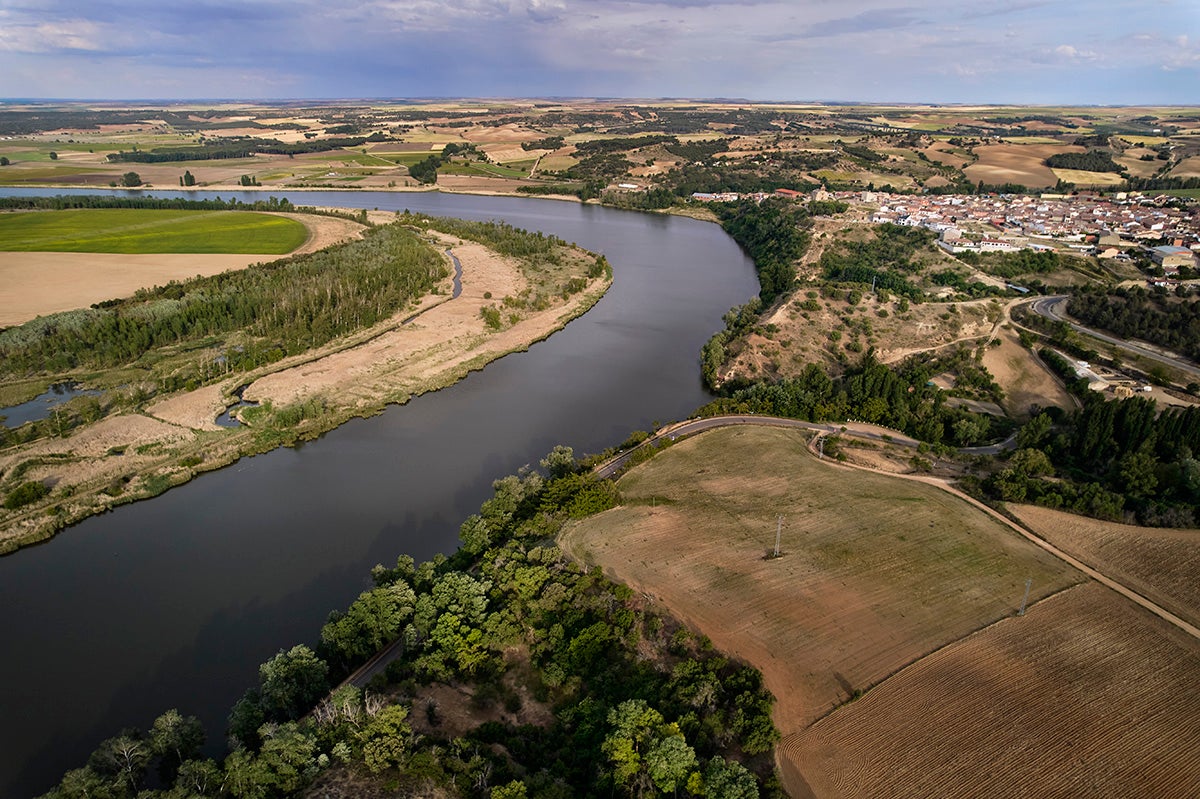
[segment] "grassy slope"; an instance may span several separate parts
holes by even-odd
[[[757,427],[720,429],[680,443],[624,476],[619,483],[625,506],[582,522],[564,535],[563,547],[629,585],[660,598],[676,615],[697,626],[722,649],[738,654],[763,670],[768,685],[779,699],[775,722],[786,735],[930,651],[1016,611],[1028,577],[1033,579],[1032,601],[1080,580],[1079,574],[963,502],[931,486],[822,464],[806,451],[802,433]],[[762,555],[773,546],[777,514],[783,515],[783,559],[766,561]]]
[[[203,212],[148,209],[84,209],[0,215],[0,251],[86,252],[109,253],[221,253],[284,254],[292,251],[306,241],[307,231],[303,224],[288,218],[259,213],[224,211]]]

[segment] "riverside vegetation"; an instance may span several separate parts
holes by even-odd
[[[394,567],[376,566],[373,586],[344,611],[332,613],[314,648],[299,644],[261,665],[259,682],[230,711],[230,753],[220,761],[198,756],[202,735],[197,723],[171,710],[156,720],[149,734],[129,729],[101,743],[84,767],[68,772],[47,797],[280,797],[308,793],[325,796],[433,795],[495,799],[674,795],[734,799],[783,795],[773,774],[772,748],[778,736],[770,715],[773,702],[757,671],[715,652],[706,640],[647,610],[644,599],[563,557],[554,540],[565,523],[611,507],[619,500],[614,485],[588,475],[568,448],[558,447],[541,462],[542,469],[496,480],[493,494],[462,526],[462,549],[419,565],[402,555]],[[385,644],[399,640],[398,657],[363,689],[339,682]],[[466,720],[431,698],[437,686],[453,686],[467,696]],[[156,769],[161,787],[146,789],[145,776]]]
[[[12,532],[0,544],[4,551],[45,538],[65,525],[113,505],[158,494],[201,471],[220,467],[239,457],[316,436],[353,416],[374,413],[388,402],[404,402],[409,394],[397,391],[356,399],[353,408],[326,394],[248,410],[243,429],[204,432],[181,438],[173,427],[169,442],[139,442],[135,448],[118,441],[100,458],[102,478],[83,483],[56,478],[87,459],[78,453],[32,451],[35,445],[68,437],[77,429],[119,417],[144,415],[148,406],[172,394],[217,385],[226,393],[296,361],[351,347],[400,324],[400,315],[424,296],[438,303],[437,285],[449,276],[445,257],[430,243],[434,233],[479,243],[517,264],[525,282],[518,296],[498,298],[490,307],[505,314],[492,329],[505,330],[524,315],[558,306],[571,307],[556,326],[583,312],[600,297],[612,277],[607,262],[552,237],[493,222],[470,223],[405,213],[388,224],[368,224],[361,239],[237,271],[139,291],[133,297],[40,318],[0,332],[0,394],[9,405],[25,401],[55,382],[74,381],[102,390],[98,396],[79,397],[56,408],[48,418],[11,429],[0,426],[0,465],[1,521]],[[296,209],[284,200],[257,204],[147,200],[146,208],[186,210]],[[36,207],[101,207],[106,203],[93,197],[37,201]],[[473,369],[505,353],[489,351]],[[419,390],[432,390],[448,383],[425,382]],[[365,211],[348,216],[366,223]],[[129,207],[130,200],[115,200],[114,205]],[[452,383],[458,373],[437,378]]]

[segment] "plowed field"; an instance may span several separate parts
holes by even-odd
[[[974,151],[978,158],[976,162],[964,168],[963,172],[970,181],[982,181],[986,184],[999,185],[1006,183],[1015,183],[1034,188],[1052,186],[1058,181],[1052,170],[1044,164],[1044,159],[1053,154],[1071,152],[1083,152],[1083,148],[1058,144],[1000,144],[975,147]]]
[[[568,530],[561,540],[565,549],[638,590],[653,595],[673,613],[710,637],[719,649],[740,656],[762,670],[766,684],[777,698],[775,721],[785,734],[800,730],[831,709],[926,654],[1018,610],[1027,578],[1032,576],[1035,597],[1043,597],[1081,579],[1075,571],[960,500],[932,486],[823,464],[806,451],[804,435],[796,431],[742,426],[711,431],[679,443],[627,474],[619,483],[625,506],[586,520]],[[777,514],[783,515],[782,559],[763,559],[774,544]]]
[[[1138,592],[1192,623],[1200,624],[1200,530],[1184,529],[1147,528],[1102,521],[1031,505],[1009,505],[1009,510],[1032,531],[1059,548]]]
[[[894,797],[1142,797],[1189,799],[1200,794],[1200,693],[1194,689],[1200,670],[1200,647],[1191,639],[1095,583],[1067,590],[1036,605],[1023,618],[1010,618],[922,659],[862,697],[780,744],[786,770],[798,770],[812,796],[883,799]]]

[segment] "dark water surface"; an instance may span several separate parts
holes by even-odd
[[[102,391],[78,388],[74,382],[52,384],[46,391],[29,401],[8,407],[0,407],[0,417],[4,417],[3,424],[9,428],[15,428],[31,421],[37,421],[47,418],[55,408],[78,396],[101,395]]]
[[[707,399],[699,378],[698,351],[731,306],[747,301],[757,290],[752,264],[718,226],[691,220],[544,200],[427,194],[297,192],[288,196],[294,203],[418,211],[474,219],[497,219],[553,234],[608,256],[616,277],[611,291],[592,311],[526,353],[506,357],[454,386],[365,420],[353,420],[318,440],[241,461],[156,497],[83,522],[46,543],[0,560],[0,797],[26,797],[45,791],[69,768],[79,767],[97,743],[125,726],[148,727],[158,713],[172,707],[202,718],[213,750],[220,743],[228,708],[256,678],[256,667],[283,647],[315,641],[329,610],[344,607],[369,585],[369,568],[407,553],[419,560],[457,548],[457,526],[490,494],[490,481],[536,461],[559,442],[585,454],[617,444],[631,431],[687,416]],[[244,202],[268,197],[266,192],[236,193]],[[56,192],[5,190],[8,195]]]

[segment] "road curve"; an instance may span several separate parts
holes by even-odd
[[[1200,366],[1178,355],[1143,344],[1130,342],[1102,332],[1078,324],[1065,315],[1065,307],[1070,295],[1053,295],[1035,299],[1028,303],[1033,311],[1040,316],[1058,322],[1062,322],[1078,332],[1085,335],[1113,345],[1121,349],[1134,354],[1180,370],[1190,375],[1200,377]]]
[[[636,451],[664,438],[674,438],[716,428],[749,424],[800,429],[848,435],[916,447],[916,440],[877,426],[854,422],[844,424],[821,424],[783,418],[751,415],[728,415],[687,421],[665,428],[635,448],[597,467],[596,476],[607,478],[618,472]],[[888,476],[925,483],[952,494],[991,516],[1037,546],[1191,636],[1200,639],[1200,629],[1137,592],[1058,548],[981,502],[951,486],[947,481],[923,475],[907,475],[879,472]],[[825,459],[828,466],[878,472],[874,469]],[[997,448],[1012,444],[1011,439],[993,446]],[[971,452],[990,447],[959,451]]]
[[[671,425],[657,432],[637,446],[597,466],[593,472],[599,479],[608,479],[621,471],[636,453],[665,439],[674,440],[679,437],[721,427],[751,424],[752,425],[793,428],[885,442],[916,448],[921,442],[891,429],[868,423],[852,421],[837,423],[818,423],[786,418],[751,414],[732,414],[698,419],[693,419]],[[1013,448],[1015,444],[1015,434],[1002,442],[980,447],[960,448],[959,453],[969,455],[992,455]]]
[[[799,429],[824,433],[844,435],[914,447],[920,444],[916,440],[886,428],[861,422],[832,423],[816,423],[779,417],[742,414],[686,420],[662,429],[635,447],[597,466],[592,472],[600,479],[611,478],[626,466],[635,453],[664,439],[674,440],[679,437],[724,427],[751,425]],[[926,483],[952,494],[990,515],[1039,547],[1193,637],[1200,639],[1200,629],[1119,582],[1057,548],[981,502],[956,489],[943,480],[926,476],[883,473],[888,476]],[[403,639],[399,638],[387,645],[340,684],[365,688],[374,676],[381,673],[403,651]],[[986,447],[966,448],[959,451],[968,454],[994,454],[1013,445],[1014,436],[1003,442]],[[832,467],[877,471],[869,468],[825,459],[825,463]]]

